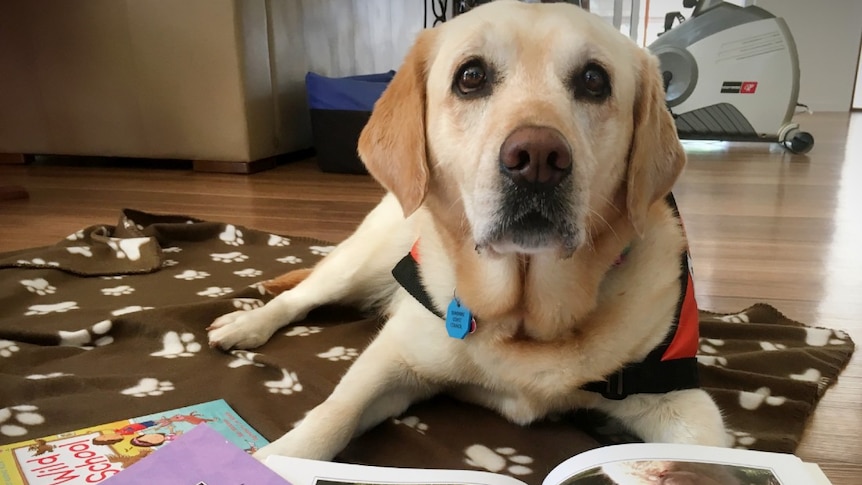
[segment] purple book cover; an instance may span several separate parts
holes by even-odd
[[[157,483],[183,485],[291,485],[287,481],[246,452],[230,442],[222,435],[205,424],[200,424],[183,434],[168,446],[160,449],[102,483],[109,485],[140,484]]]

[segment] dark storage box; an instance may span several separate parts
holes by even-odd
[[[374,105],[396,72],[391,71],[386,73],[336,78],[330,78],[309,72],[306,76],[306,86],[311,118],[312,133],[318,164],[321,170],[327,172],[363,174],[367,173],[357,154],[357,146],[359,135],[369,118]]]

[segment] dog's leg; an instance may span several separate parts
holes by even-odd
[[[729,439],[725,430],[720,410],[708,394],[700,389],[673,391],[665,394],[636,394],[619,401],[602,399],[596,407],[619,419],[632,431],[647,442],[695,444],[725,447],[729,445]]]
[[[261,459],[274,454],[322,460],[330,460],[347,445],[350,439],[388,418],[396,416],[404,412],[411,403],[431,396],[440,391],[437,387],[419,378],[401,357],[398,349],[399,341],[389,336],[385,327],[380,335],[375,339],[350,368],[329,397],[322,403],[310,411],[297,427],[254,454],[256,458]]]
[[[353,234],[318,263],[306,278],[290,290],[280,294],[262,307],[253,310],[233,312],[218,318],[208,327],[210,345],[224,349],[237,348],[254,348],[266,342],[279,328],[305,318],[309,311],[324,304],[335,303],[364,305],[383,300],[396,288],[390,272],[400,258],[406,254],[413,242],[411,229],[394,197],[388,194],[368,215]]]
[[[511,422],[525,426],[547,414],[548,401],[544,401],[538,405],[534,405],[526,395],[472,385],[462,385],[447,390],[447,393],[460,400],[478,405],[496,411]]]

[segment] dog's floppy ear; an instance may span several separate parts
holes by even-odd
[[[386,189],[394,194],[402,207],[405,217],[410,215],[422,204],[428,189],[429,170],[427,161],[425,120],[426,114],[426,82],[429,57],[437,31],[430,29],[420,33],[400,69],[375,105],[370,118],[360,136],[358,146],[359,155],[371,175]]]
[[[632,143],[630,150],[627,180],[627,204],[628,216],[638,235],[643,235],[649,209],[657,201],[668,193],[685,165],[685,153],[679,141],[673,119],[665,106],[665,95],[657,59],[641,49],[639,53],[641,59],[634,110],[634,123]]]

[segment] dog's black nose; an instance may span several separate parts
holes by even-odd
[[[508,136],[502,145],[499,155],[501,171],[520,187],[542,190],[550,189],[558,185],[564,177],[572,171],[572,159],[570,147],[561,133],[557,130],[549,127],[533,126],[525,126],[516,129]]]

